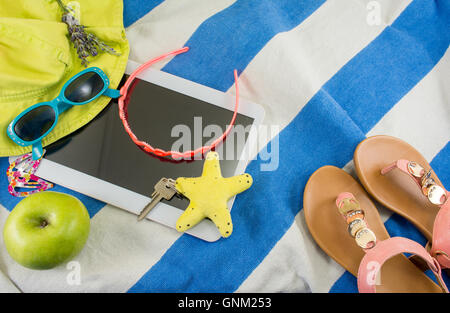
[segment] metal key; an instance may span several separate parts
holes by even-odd
[[[161,178],[158,182],[154,187],[154,191],[151,196],[151,202],[143,209],[138,217],[138,222],[145,218],[154,207],[163,199],[167,200],[171,200],[174,196],[178,194],[178,192],[175,187],[175,180],[168,178]]]

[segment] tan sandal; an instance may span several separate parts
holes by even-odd
[[[425,158],[409,144],[397,138],[386,136],[375,136],[368,138],[360,143],[354,152],[354,162],[358,177],[365,188],[376,200],[394,212],[409,220],[432,244],[427,245],[431,255],[438,260],[442,268],[450,268],[450,193],[445,189],[437,176],[431,171],[431,167]]]
[[[399,237],[391,238],[385,228],[376,208],[363,188],[354,178],[341,169],[331,166],[326,166],[317,170],[309,179],[306,185],[304,195],[304,212],[307,225],[314,239],[323,250],[338,263],[351,273],[358,278],[358,288],[360,292],[437,292],[448,291],[442,279],[440,267],[436,260],[432,258],[422,246],[411,240]],[[423,259],[436,276],[441,287],[437,285],[401,253],[405,252],[414,254]]]

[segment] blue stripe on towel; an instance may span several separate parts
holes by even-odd
[[[443,55],[449,45],[450,28],[449,1],[415,1],[392,26],[388,26],[376,40],[362,51],[361,55],[370,55],[370,60],[356,57],[349,62],[341,71],[341,75],[351,76],[355,78],[347,81],[344,87],[339,80],[334,79],[329,82],[325,88],[326,90],[345,89],[345,92],[334,95],[335,99],[357,124],[361,126],[362,131],[367,133],[391,108],[397,102],[406,94],[397,90],[409,90],[415,86],[419,80],[431,70],[430,65],[436,63]],[[360,98],[353,98],[354,91],[359,92],[366,103],[372,103],[370,106],[359,105]],[[411,14],[415,9],[421,10],[420,14],[424,17],[416,17]],[[442,40],[437,39],[437,32],[444,32]],[[433,22],[425,26],[427,20]],[[379,75],[385,71],[386,75]],[[362,65],[365,69],[360,71]]]
[[[407,238],[415,241],[423,245],[425,245],[427,241],[425,237],[421,234],[415,226],[407,220],[397,214],[393,214],[385,223],[385,226],[392,238],[393,237],[398,236]],[[445,147],[436,155],[430,165],[438,176],[444,186],[450,186],[450,173],[447,168],[450,164],[450,145],[448,142]],[[357,293],[357,280],[352,274],[347,271],[334,283],[330,290],[331,293],[346,293],[348,292]],[[443,271],[443,277],[447,285],[450,286],[450,277]]]
[[[444,53],[449,41],[448,24],[444,24],[442,20],[450,21],[450,3],[445,1],[414,0],[397,20],[341,70],[315,95],[298,115],[280,134],[280,167],[274,172],[260,172],[261,159],[251,162],[247,170],[254,176],[254,184],[251,189],[238,196],[231,213],[235,226],[232,236],[214,243],[207,243],[187,235],[181,236],[162,257],[129,291],[134,292],[150,291],[219,292],[234,292],[264,258],[292,224],[295,216],[302,207],[303,190],[308,177],[320,166],[330,163],[342,168],[351,158],[355,147],[364,137],[364,133],[435,66]],[[173,74],[192,79],[190,59],[185,57],[183,67],[173,68]],[[218,77],[207,76],[211,81],[201,78],[200,82],[224,90],[233,82],[224,82]],[[427,49],[411,49],[411,36],[415,36],[418,27],[429,36],[419,36],[420,44]],[[194,62],[201,72],[211,71],[208,64]],[[351,104],[338,103],[334,99],[352,99]],[[406,73],[408,77],[403,83],[397,78]],[[391,64],[388,72],[381,61]],[[390,89],[389,96],[378,92]],[[436,5],[440,7],[439,14],[434,9]],[[383,98],[383,106],[378,100]],[[376,100],[371,94],[377,95]]]
[[[166,65],[162,70],[219,90],[225,91],[234,83],[233,70],[243,71],[256,54],[278,33],[288,31],[297,26],[326,1],[323,0],[237,0],[234,4],[203,22],[185,45],[191,48],[188,53],[178,56]]]
[[[438,176],[442,184],[447,187],[446,189],[450,188],[450,170],[449,172],[450,164],[450,142],[448,142],[444,148],[438,153],[430,164],[432,168]]]
[[[8,157],[0,157],[0,204],[4,206],[7,210],[11,211],[23,198],[18,198],[10,195],[7,189],[9,183],[6,175],[6,171],[9,165]],[[61,186],[56,185],[48,191],[55,191],[64,193],[72,195],[78,198],[86,207],[89,213],[91,218],[101,209],[105,206],[105,203],[92,198]]]
[[[124,5],[123,19],[124,27],[128,27],[142,17],[152,10],[157,6],[165,0],[124,0],[123,7]]]

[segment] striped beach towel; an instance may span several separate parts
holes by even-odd
[[[124,22],[131,49],[129,59],[141,63],[161,54],[185,46],[190,46],[190,52],[157,64],[155,68],[234,95],[233,69],[238,68],[240,95],[263,106],[266,113],[264,124],[273,130],[259,146],[262,151],[277,151],[276,163],[266,171],[267,159],[257,154],[245,170],[253,176],[254,184],[249,190],[237,196],[231,213],[234,225],[233,235],[211,244],[153,222],[137,223],[134,215],[59,186],[53,189],[75,195],[86,205],[91,217],[91,233],[85,248],[74,260],[49,271],[27,270],[13,261],[0,240],[0,291],[56,292],[357,292],[356,279],[324,253],[313,240],[306,225],[303,210],[303,193],[307,178],[322,165],[335,165],[354,175],[353,152],[358,143],[368,136],[383,134],[399,137],[414,146],[427,158],[445,186],[450,187],[450,26],[450,0],[221,0],[124,0]],[[401,217],[380,207],[380,212],[390,235],[410,238],[424,245],[426,241],[414,226]],[[19,201],[8,194],[6,176],[0,178],[0,224],[2,228],[9,213]],[[3,173],[8,165],[7,158],[0,158],[0,169]],[[70,276],[76,269],[80,275],[78,280]]]

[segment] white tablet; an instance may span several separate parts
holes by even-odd
[[[163,177],[171,178],[200,176],[203,168],[203,160],[180,161],[176,162],[170,161],[146,154],[135,145],[124,130],[118,115],[117,103],[112,102],[90,123],[74,133],[47,147],[47,152],[36,173],[39,177],[84,194],[135,214],[139,214],[150,201],[150,196],[157,181]],[[222,133],[230,121],[234,110],[235,97],[161,71],[148,69],[137,79],[128,105],[129,123],[137,137],[156,147],[166,150],[186,151],[210,143]],[[264,112],[261,106],[241,98],[234,129],[216,151],[220,154],[222,175],[228,177],[243,173],[248,162],[250,152],[256,147],[256,131],[264,116]],[[175,229],[176,221],[188,205],[188,200],[175,197],[171,200],[160,202],[149,214],[147,218]],[[206,219],[185,232],[207,241],[217,241],[221,235],[211,220]],[[126,72],[128,75],[135,70],[139,64],[129,61]],[[231,210],[234,198],[228,203]]]

